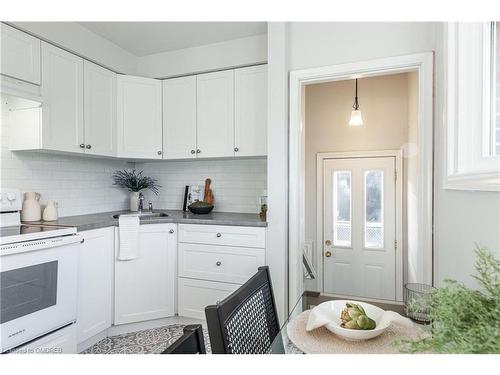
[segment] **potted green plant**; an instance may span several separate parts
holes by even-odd
[[[113,179],[113,185],[127,189],[130,193],[129,201],[130,211],[138,211],[139,203],[139,197],[142,190],[148,189],[158,196],[160,186],[155,178],[147,176],[143,176],[143,171],[137,172],[135,170],[128,170],[123,170],[115,171],[112,177]]]
[[[404,350],[410,352],[421,352],[459,354],[464,353],[500,353],[500,261],[486,248],[476,247],[476,254],[477,258],[475,266],[477,274],[473,277],[478,281],[479,289],[469,289],[464,284],[453,280],[446,280],[444,287],[435,289],[428,297],[415,304],[424,304],[427,306],[413,306],[417,309],[428,308],[430,320],[429,333],[419,340],[411,342],[406,340],[402,342]]]

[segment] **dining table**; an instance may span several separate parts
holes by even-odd
[[[330,296],[322,293],[309,291],[305,291],[291,309],[285,321],[281,324],[279,332],[272,342],[270,350],[270,354],[305,354],[290,340],[288,333],[288,325],[297,317],[302,313],[315,307],[324,302],[335,300],[346,299]],[[406,310],[404,305],[390,302],[380,303],[382,302],[369,302],[372,304],[385,310],[391,310],[396,312],[403,316],[406,316]]]

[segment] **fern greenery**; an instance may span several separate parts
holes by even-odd
[[[443,288],[438,288],[426,299],[421,303],[426,303],[430,309],[431,326],[429,335],[416,342],[403,342],[408,352],[459,353],[500,353],[500,263],[488,249],[476,247],[477,260],[475,266],[477,273],[476,278],[480,286],[479,290],[473,290],[456,281],[448,280]]]
[[[155,195],[158,195],[160,186],[156,179],[147,176],[143,176],[143,171],[138,172],[134,169],[135,170],[128,170],[119,170],[114,172],[113,177],[113,185],[125,188],[131,192],[138,192],[142,190],[147,189],[151,190]]]

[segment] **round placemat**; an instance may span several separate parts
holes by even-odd
[[[303,312],[288,323],[287,328],[287,332],[288,336],[295,346],[307,354],[396,354],[400,353],[398,346],[393,344],[399,339],[409,339],[414,340],[420,337],[424,333],[421,329],[415,325],[414,327],[407,327],[393,322],[384,333],[372,339],[363,341],[348,341],[341,338],[326,329],[326,327],[321,327],[309,332],[306,331],[306,326],[310,310]]]

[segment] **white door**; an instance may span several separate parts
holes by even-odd
[[[118,75],[117,80],[117,131],[118,135],[117,152],[119,157],[137,158],[158,159],[162,159],[162,96],[161,81],[155,79],[122,75]]]
[[[108,70],[88,61],[84,61],[84,124],[85,152],[91,154],[109,156],[115,156],[116,152],[116,73]]]
[[[177,226],[173,224],[152,224],[140,226],[139,254],[137,258],[130,260],[121,260],[117,258],[119,250],[119,235],[117,229],[117,244],[115,254],[115,293],[114,324],[122,324],[162,318],[173,316],[175,312],[175,290],[176,280]]]
[[[395,157],[371,157],[369,158],[357,158],[325,159],[323,166],[323,208],[324,226],[323,230],[324,288],[325,293],[372,299],[396,300],[396,206]]]
[[[199,158],[210,157],[225,157],[234,156],[234,70],[224,71],[198,75],[197,80],[197,153]]]
[[[114,252],[114,228],[106,228],[81,232],[84,241],[79,250],[78,297],[77,336],[78,344],[110,327],[112,323],[113,270]]]
[[[196,105],[196,76],[185,77],[163,80],[163,158],[166,159],[196,158],[196,126],[197,122]]]
[[[235,70],[235,133],[234,156],[265,156],[267,153],[267,65],[260,65]]]
[[[72,152],[84,152],[83,111],[83,59],[48,43],[42,42],[42,68],[41,91],[44,102],[42,114],[43,118],[42,144],[44,149]]]
[[[40,40],[16,29],[2,23],[1,26],[1,40],[0,44],[1,48],[0,73],[15,78],[40,85]]]

